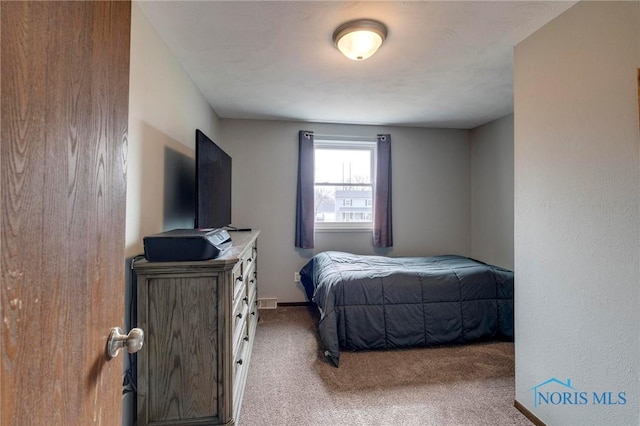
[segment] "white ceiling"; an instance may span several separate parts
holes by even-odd
[[[341,123],[398,125],[455,128],[472,128],[513,112],[513,46],[573,5],[576,1],[425,1],[357,2],[327,1],[141,1],[137,4],[220,117],[231,118],[270,119]],[[376,19],[386,24],[389,32],[386,42],[372,58],[359,62],[347,59],[332,44],[332,33],[341,23],[358,18]]]

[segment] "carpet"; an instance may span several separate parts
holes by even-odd
[[[486,342],[454,346],[376,351],[341,352],[340,367],[336,369],[324,356],[317,332],[317,313],[312,307],[282,307],[275,310],[261,310],[239,421],[241,426],[260,425],[532,425],[514,406],[514,346],[512,342]]]

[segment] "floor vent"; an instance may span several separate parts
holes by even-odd
[[[276,309],[277,307],[277,298],[259,298],[258,301],[258,309]]]

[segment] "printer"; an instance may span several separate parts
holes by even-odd
[[[207,228],[203,229],[176,229],[144,237],[143,241],[145,258],[149,261],[167,262],[170,261],[199,261],[217,258],[232,246],[232,241],[227,231],[219,228]]]

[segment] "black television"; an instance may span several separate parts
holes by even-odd
[[[184,229],[193,228],[195,224],[195,191],[195,162],[193,154],[189,155],[184,154],[165,145],[164,158],[164,175],[163,230],[168,230],[180,228]]]
[[[231,157],[200,130],[196,128],[196,144],[195,148],[196,166],[196,204],[195,227],[199,229],[208,228],[222,228],[231,224],[231,184],[232,162]]]

